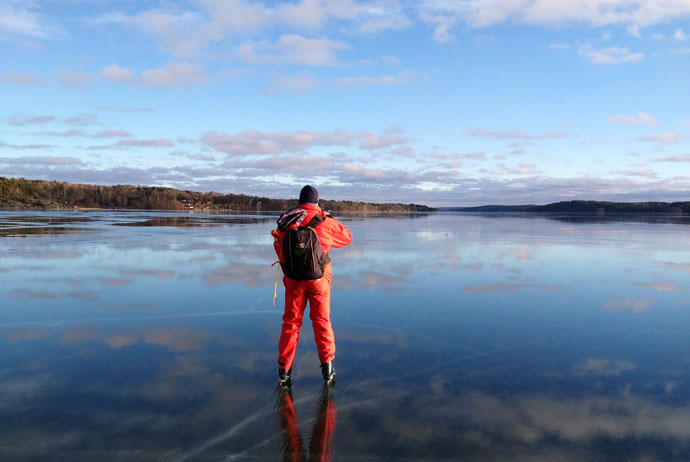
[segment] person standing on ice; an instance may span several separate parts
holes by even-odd
[[[288,388],[291,384],[291,374],[304,313],[308,301],[310,308],[310,314],[323,377],[327,384],[334,383],[335,370],[333,364],[335,353],[335,341],[330,319],[330,290],[332,275],[330,260],[330,249],[342,247],[352,243],[351,231],[318,206],[318,191],[313,186],[307,185],[301,189],[298,206],[281,214],[277,222],[277,229],[270,232],[274,238],[274,247],[284,274],[283,283],[285,287],[285,306],[279,343],[278,372],[280,385]]]

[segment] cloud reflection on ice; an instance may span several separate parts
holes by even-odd
[[[685,226],[668,224],[660,234],[654,223],[595,222],[442,214],[411,218],[343,216],[356,238],[351,246],[333,253],[334,276],[332,310],[338,349],[336,386],[333,393],[338,422],[333,441],[334,460],[385,459],[426,460],[600,460],[604,458],[678,460],[690,450],[690,355],[688,302],[685,280],[690,253],[677,245]],[[276,217],[194,216],[189,218],[151,212],[92,212],[61,223],[64,233],[0,238],[0,315],[0,411],[0,458],[6,459],[193,460],[280,459],[281,429],[274,418],[276,346],[282,312],[271,305],[275,268],[269,232]],[[310,429],[321,383],[309,325],[304,326],[294,373],[294,410]],[[145,226],[116,226],[112,223],[137,223]],[[68,232],[77,226],[90,232]],[[50,222],[46,216],[31,226]]]

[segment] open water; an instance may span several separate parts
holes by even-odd
[[[306,315],[289,393],[277,390],[275,369],[283,299],[280,285],[276,308],[271,303],[276,275],[270,231],[278,214],[215,215],[159,212],[97,211],[89,212],[0,212],[0,460],[139,461],[235,460],[432,461],[690,461],[690,230],[687,217],[647,217],[643,219],[454,214],[365,216],[351,215],[339,217],[354,233],[353,245],[333,251],[332,319],[337,340],[336,387],[324,390],[310,324]]]

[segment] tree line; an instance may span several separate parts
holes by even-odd
[[[0,208],[34,208],[38,209],[59,208],[149,209],[166,210],[200,209],[209,210],[244,211],[273,211],[286,210],[297,205],[297,199],[276,199],[238,194],[224,194],[213,192],[197,192],[164,187],[123,185],[109,186],[92,185],[63,182],[0,177]],[[320,200],[320,206],[325,209],[342,212],[355,211],[378,212],[428,212],[436,209],[417,204],[373,203],[350,201]]]
[[[525,208],[526,211],[535,212],[560,213],[592,213],[596,214],[615,213],[631,213],[642,214],[646,213],[650,214],[655,213],[672,213],[677,214],[690,213],[690,202],[619,202],[597,201],[573,200],[538,206],[530,206]]]
[[[584,200],[572,200],[540,205],[517,205],[513,206],[499,205],[493,205],[470,207],[458,207],[442,208],[438,210],[447,211],[470,212],[480,212],[493,213],[498,212],[521,213],[526,212],[558,214],[563,213],[598,215],[604,215],[608,213],[619,214],[690,214],[690,202],[619,202]]]

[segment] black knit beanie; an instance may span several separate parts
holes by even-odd
[[[318,191],[313,186],[307,185],[302,188],[300,193],[299,200],[299,204],[310,203],[318,203]]]

